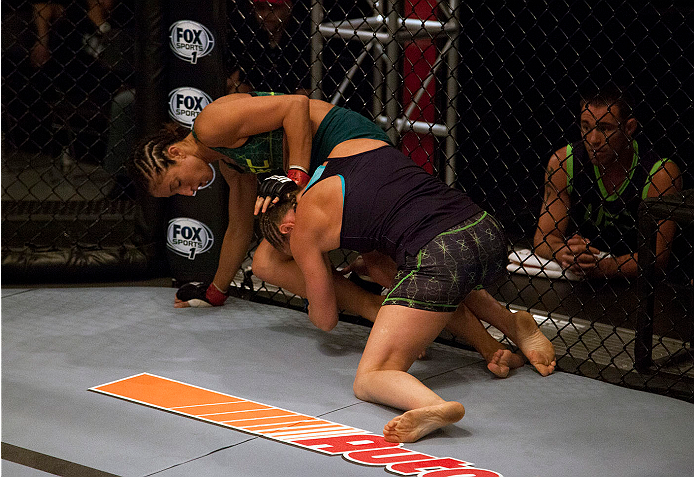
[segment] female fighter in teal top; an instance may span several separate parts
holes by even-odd
[[[170,126],[145,139],[139,144],[129,162],[128,168],[132,179],[154,196],[165,197],[178,194],[191,196],[213,178],[212,162],[220,161],[227,166],[220,169],[229,186],[229,224],[223,240],[218,268],[213,281],[198,301],[176,299],[175,307],[198,305],[220,305],[224,303],[228,287],[247,254],[253,234],[254,212],[267,206],[268,201],[256,198],[257,186],[256,174],[283,171],[303,189],[314,169],[328,159],[365,151],[392,144],[384,131],[374,123],[358,113],[301,95],[285,95],[270,93],[242,93],[225,96],[207,105],[196,118],[192,130],[178,126]],[[269,246],[261,242],[254,255],[253,271],[256,276],[299,295],[303,293],[303,281],[298,270]],[[345,308],[367,318],[374,317],[382,298],[374,295],[365,296],[362,289],[345,280],[344,287],[338,286],[339,293],[346,295]]]

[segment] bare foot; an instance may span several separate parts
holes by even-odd
[[[440,404],[421,408],[408,411],[403,414],[392,419],[389,423],[385,425],[383,432],[385,440],[389,442],[414,442],[435,430],[458,421],[464,417],[465,410],[462,404],[453,401]]]
[[[546,376],[554,372],[556,364],[555,350],[550,341],[543,335],[531,314],[524,311],[514,313],[514,319],[515,332],[513,336],[509,336],[512,340],[520,349],[528,360],[542,376]]]
[[[523,366],[525,362],[525,358],[524,357],[514,353],[507,349],[499,349],[494,354],[486,366],[496,377],[503,378],[507,377],[511,369],[515,369]]]

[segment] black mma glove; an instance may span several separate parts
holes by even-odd
[[[270,197],[274,201],[275,198],[279,198],[298,189],[297,185],[293,180],[286,176],[278,175],[272,175],[264,180],[259,187],[258,196],[264,198]]]
[[[208,285],[198,282],[191,282],[183,285],[177,291],[176,296],[179,300],[187,302],[192,307],[206,307],[219,306],[223,305],[229,293],[222,292],[212,283]]]

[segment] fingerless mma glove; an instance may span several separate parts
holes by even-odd
[[[209,286],[205,284],[197,282],[192,282],[183,284],[176,293],[177,299],[188,302],[191,307],[205,307],[222,306],[229,294],[221,291],[212,283]]]
[[[258,197],[270,197],[272,198],[281,197],[289,193],[298,189],[298,185],[293,180],[286,176],[278,175],[272,175],[264,180],[261,184],[258,193]]]

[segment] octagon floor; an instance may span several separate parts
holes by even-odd
[[[360,443],[379,436],[384,424],[400,412],[357,400],[352,393],[352,381],[369,329],[342,321],[331,334],[315,329],[302,312],[231,298],[223,308],[173,310],[171,289],[147,287],[109,288],[44,288],[2,289],[2,472],[9,476],[77,475],[82,476],[371,476],[390,475],[383,460],[371,465],[357,463],[358,459],[326,453],[330,436],[358,435]],[[429,350],[429,358],[417,362],[410,371],[446,399],[460,400],[468,410],[464,419],[417,442],[401,446],[413,454],[468,462],[465,472],[438,475],[571,476],[658,476],[689,475],[694,467],[694,407],[690,403],[559,372],[544,378],[525,365],[505,380],[493,378],[477,353],[434,343]],[[292,438],[210,418],[163,404],[170,394],[156,387],[169,383],[276,411],[329,422],[331,430]],[[147,402],[140,387],[126,386],[122,396],[103,386],[128,378],[152,375],[159,401]],[[418,475],[437,475],[433,468]]]

